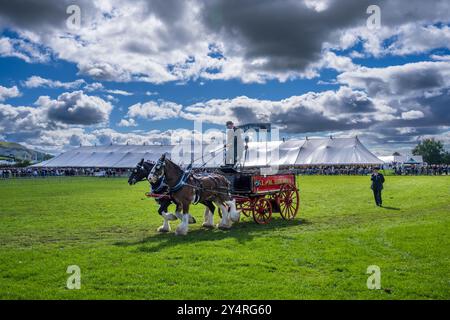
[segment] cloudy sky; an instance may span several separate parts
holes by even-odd
[[[226,119],[239,123],[259,121],[270,122],[279,127],[283,137],[302,138],[306,136],[357,136],[377,154],[408,151],[423,137],[435,137],[450,145],[450,1],[300,0],[69,0],[0,0],[0,140],[15,141],[40,150],[55,153],[80,145],[123,143],[168,143],[172,137],[184,135],[193,129],[193,120],[202,120],[205,129],[222,128]],[[377,5],[381,11],[380,25],[369,24],[377,20],[366,11],[370,5]],[[78,5],[81,20],[78,26],[77,13],[70,5]]]

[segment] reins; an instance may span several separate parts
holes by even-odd
[[[192,164],[201,159],[203,160],[203,164],[198,168],[202,168],[210,161],[216,157],[212,155],[212,152],[206,155],[211,157],[208,161],[204,161],[204,155],[203,155],[193,160],[192,161],[190,165],[192,166]],[[219,152],[225,149],[227,147],[225,146],[222,147],[216,150],[214,150],[214,153]]]
[[[157,193],[161,191],[162,191],[162,189],[168,185],[165,182],[165,180],[163,176],[160,180],[160,182],[157,188],[156,186],[156,189],[153,189],[152,187],[152,192]]]

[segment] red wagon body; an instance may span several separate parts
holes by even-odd
[[[281,217],[286,220],[290,220],[294,219],[298,212],[300,203],[299,191],[296,185],[295,174],[285,174],[265,175],[246,173],[235,173],[228,176],[232,186],[232,197],[236,200],[236,204],[241,213],[248,217],[252,216],[255,222],[259,224],[266,224],[270,222],[273,213],[280,213]]]

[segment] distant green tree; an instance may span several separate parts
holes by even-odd
[[[395,152],[391,155],[395,156],[399,156],[402,155],[398,152]]]
[[[442,163],[444,159],[445,153],[444,147],[441,141],[437,141],[433,139],[425,139],[419,142],[419,143],[412,151],[413,155],[421,155],[424,161],[430,164],[438,164]]]
[[[442,162],[445,164],[450,164],[450,152],[446,152],[443,157],[443,158]]]

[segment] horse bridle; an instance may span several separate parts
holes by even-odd
[[[144,171],[145,169],[145,165],[144,165],[146,162],[145,161],[143,162],[138,163],[136,167],[133,169],[133,173],[136,174],[140,171]],[[154,167],[154,162],[147,162],[147,163],[152,164],[153,164]],[[141,181],[145,178],[147,177],[143,177]]]
[[[152,174],[154,175],[157,170],[159,172],[161,169],[161,172],[158,177],[159,180],[163,175],[163,170],[165,166],[165,161],[163,159],[159,159],[154,165],[149,174],[149,177],[151,173]]]

